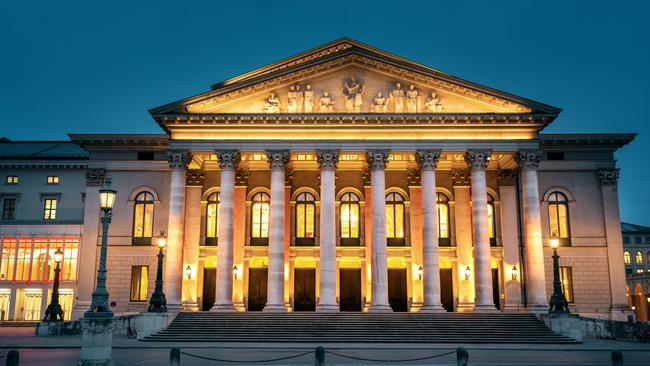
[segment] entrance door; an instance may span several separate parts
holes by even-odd
[[[295,269],[294,284],[294,311],[315,311],[316,303],[316,295],[315,286],[316,282],[315,269]]]
[[[500,310],[500,300],[499,277],[499,273],[498,269],[492,269],[492,278],[493,298],[494,304],[497,309]]]
[[[340,311],[353,311],[357,312],[361,311],[361,269],[340,269]]]
[[[215,301],[216,283],[216,268],[204,268],[203,273],[203,286],[202,309],[204,311],[209,311],[213,306]]]
[[[442,307],[449,312],[454,312],[453,295],[453,284],[452,269],[444,269],[440,269],[440,279],[441,299]]]
[[[407,291],[407,276],[406,269],[388,269],[388,285],[389,303],[394,312],[408,312]]]
[[[249,271],[248,300],[248,311],[262,311],[267,301],[267,292],[268,270],[267,268],[250,268]]]

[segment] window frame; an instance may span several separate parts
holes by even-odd
[[[5,180],[5,184],[10,185],[15,185],[19,184],[19,176],[17,175],[6,175]]]
[[[249,219],[250,241],[250,246],[268,246],[269,241],[270,201],[270,197],[269,193],[261,191],[254,194],[251,198],[251,209]],[[267,206],[266,232],[268,236],[254,236],[254,232],[255,222],[253,218],[256,208],[255,210],[256,205]],[[264,232],[264,209],[259,210],[260,215],[259,220],[259,230],[260,234]],[[256,200],[256,196],[263,199]]]
[[[54,197],[44,197],[43,202],[44,202],[43,207],[43,220],[50,221],[55,221],[56,219],[57,214],[58,198]]]
[[[60,179],[58,175],[48,175],[46,179],[46,184],[49,185],[58,185],[59,183],[59,179]]]
[[[489,192],[487,195],[488,219],[488,224],[491,230],[491,236],[489,236],[490,247],[494,247],[498,246],[497,239],[496,210],[495,199]],[[489,213],[490,209],[492,214],[491,220]],[[487,233],[490,234],[490,232]]]
[[[312,193],[304,191],[296,196],[294,211],[294,246],[315,246],[316,228],[316,198]],[[304,210],[303,218],[304,216],[303,229],[306,236],[308,226],[307,213],[309,209],[313,210],[312,219],[313,236],[311,237],[298,235],[300,223],[299,222],[299,211],[302,207]]]
[[[16,212],[17,198],[11,197],[4,197],[3,200],[2,216],[2,220],[11,221],[16,219]],[[8,207],[8,202],[13,202],[13,207]]]
[[[574,292],[573,280],[572,271],[572,267],[568,266],[560,266],[559,269],[560,279],[560,283],[563,292],[568,303],[575,303]],[[566,279],[566,284],[564,283]]]
[[[637,265],[643,265],[644,260],[644,256],[642,251],[641,250],[637,250],[635,254],[635,259],[634,263]]]
[[[153,193],[147,190],[143,190],[135,195],[134,200],[132,220],[132,229],[131,233],[132,239],[132,245],[137,246],[144,246],[151,245],[154,231],[153,229],[154,225],[155,211],[155,197]],[[138,206],[143,206],[142,211],[142,236],[136,236],[136,222]],[[146,218],[148,205],[151,205],[150,224],[149,224],[151,232],[150,233],[151,236],[146,236],[145,229],[147,225]],[[138,198],[144,195],[144,199],[140,199]]]
[[[571,230],[570,219],[569,200],[566,194],[560,191],[553,191],[548,195],[547,204],[548,225],[549,233],[549,237],[555,237],[552,233],[552,209],[554,208],[557,221],[558,231],[559,231],[557,236],[560,246],[571,246]],[[566,237],[562,237],[562,222],[560,222],[560,206],[563,206],[565,210],[565,215]]]
[[[628,251],[624,251],[624,264],[626,265],[630,265],[632,264],[631,257],[631,253]]]
[[[436,192],[436,204],[437,222],[438,238],[439,246],[447,247],[451,246],[451,214],[450,210],[449,197],[444,193],[440,192]],[[446,221],[445,223],[447,234],[444,238],[442,235],[441,230],[441,223],[442,223],[440,206],[444,206],[446,211]]]
[[[205,240],[204,245],[209,246],[214,246],[218,245],[218,237],[219,219],[220,197],[220,192],[212,192],[207,198],[206,208],[205,215]],[[211,206],[216,206],[216,211],[214,223],[214,236],[209,235],[210,224],[210,220],[208,214],[210,210]],[[214,196],[217,199],[213,199]]]
[[[129,302],[133,302],[142,303],[148,301],[149,279],[149,265],[135,265],[131,266],[132,270],[131,272],[130,285]],[[142,283],[143,285],[142,278],[143,269],[146,269],[146,280],[144,283],[146,287],[143,294]],[[137,298],[134,298],[134,285],[137,284]],[[137,274],[138,280],[136,284],[134,281],[136,272]]]
[[[402,230],[402,236],[400,237],[394,236],[389,238],[388,221],[386,219],[386,234],[387,246],[394,247],[401,247],[406,246],[406,215],[405,211],[406,207],[404,203],[405,199],[401,193],[392,191],[394,192],[388,192],[385,196],[386,216],[390,215],[389,208],[390,206],[392,210],[393,220],[393,234],[397,233],[399,227],[397,217],[397,207],[401,205],[401,218],[400,218]],[[397,197],[401,198],[396,200]]]
[[[361,212],[360,197],[354,192],[345,192],[340,196],[339,215],[339,240],[340,246],[360,246],[361,240],[361,235],[360,218]],[[348,207],[348,216],[347,225],[348,223],[347,237],[344,237],[344,226],[343,213],[345,207]],[[351,215],[354,206],[356,209],[356,222],[354,222]],[[356,228],[356,236],[352,236],[352,231],[353,223]]]

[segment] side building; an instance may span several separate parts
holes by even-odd
[[[635,313],[636,320],[639,322],[648,322],[650,319],[649,315],[650,289],[650,227],[622,222],[621,226],[623,238],[624,254],[624,260],[626,271],[626,291],[629,303]]]

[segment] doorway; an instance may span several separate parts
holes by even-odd
[[[357,312],[361,311],[361,269],[340,269],[340,274],[339,278],[340,284],[340,311],[344,311]]]
[[[248,311],[262,311],[267,301],[267,294],[268,272],[268,268],[250,268],[249,271],[248,296]]]
[[[441,301],[442,305],[444,309],[448,312],[454,312],[453,293],[453,282],[452,269],[442,268],[440,271],[440,279]]]
[[[209,311],[213,306],[215,301],[216,285],[216,268],[203,268],[203,275],[202,310],[205,311]]]
[[[316,305],[316,293],[315,289],[316,281],[316,269],[295,269],[294,278],[294,311],[315,311]]]
[[[389,303],[394,312],[408,312],[407,289],[407,274],[406,269],[388,269],[388,287]]]
[[[501,310],[500,299],[499,277],[499,272],[498,268],[493,268],[492,270],[491,268],[492,274],[492,281],[493,297],[493,301],[495,306],[497,310]]]

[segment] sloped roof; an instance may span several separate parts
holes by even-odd
[[[9,141],[11,142],[0,141],[0,159],[6,158],[21,159],[88,159],[89,153],[80,146],[73,142],[67,141],[54,141],[50,142],[30,141]]]
[[[627,233],[650,233],[650,227],[634,224],[629,223],[621,222],[621,228],[622,232]]]

